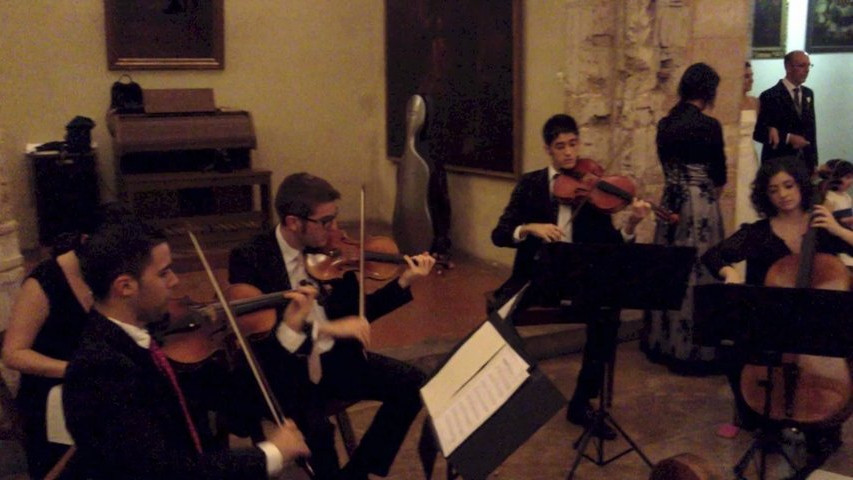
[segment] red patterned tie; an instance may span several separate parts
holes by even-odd
[[[185,399],[178,383],[177,378],[167,358],[157,344],[152,338],[149,348],[153,360],[158,369],[168,378],[178,399],[197,452],[201,455],[202,451],[201,443],[197,432],[195,428],[186,403]]]

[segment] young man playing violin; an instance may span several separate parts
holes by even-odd
[[[67,427],[75,442],[76,450],[71,458],[75,472],[85,472],[87,479],[169,479],[204,478],[263,479],[276,476],[287,462],[310,454],[299,430],[292,422],[272,432],[267,440],[253,447],[236,450],[214,450],[206,433],[204,413],[192,409],[167,360],[158,353],[158,345],[146,328],[163,318],[173,288],[179,283],[171,268],[170,248],[163,237],[140,223],[125,223],[110,226],[92,236],[80,251],[82,272],[95,300],[94,307],[78,348],[67,368],[63,399]],[[289,293],[288,318],[307,315],[311,292]]]
[[[614,228],[611,215],[600,211],[591,205],[574,206],[558,202],[552,193],[555,178],[563,172],[572,171],[578,163],[580,146],[579,130],[574,119],[566,114],[556,114],[543,125],[544,148],[550,159],[549,167],[524,174],[512,192],[510,200],[492,233],[492,241],[497,246],[517,249],[511,277],[499,288],[496,298],[508,297],[536,274],[537,264],[535,257],[541,245],[552,242],[587,243],[618,243],[634,240],[635,226],[651,212],[651,206],[645,201],[634,199],[630,207],[630,216],[621,231]],[[605,361],[613,355],[619,323],[619,310],[596,310],[584,313],[577,321],[587,322],[587,340],[576,389],[567,409],[567,419],[574,424],[586,426],[592,421],[594,411],[589,401],[598,394]],[[601,430],[593,433],[605,439],[615,439],[615,432],[603,423]]]
[[[269,340],[261,343],[256,351],[274,392],[305,435],[312,452],[312,463],[318,479],[365,479],[369,473],[386,476],[410,426],[421,407],[419,389],[426,378],[422,372],[408,364],[367,351],[370,345],[370,322],[410,301],[412,282],[429,274],[435,260],[426,253],[406,258],[407,268],[400,276],[366,297],[365,318],[357,316],[360,292],[356,276],[352,271],[320,288],[323,294],[306,319],[280,320]],[[305,283],[315,283],[306,272],[306,251],[325,247],[332,233],[336,233],[339,193],[324,179],[305,173],[296,173],[285,178],[277,190],[275,206],[280,222],[272,231],[260,235],[231,252],[229,264],[229,282],[252,284],[264,292],[286,290]],[[365,399],[377,400],[383,403],[347,465],[341,471],[334,445],[334,430],[328,419],[326,408],[330,400],[354,401]]]

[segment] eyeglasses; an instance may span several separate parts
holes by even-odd
[[[806,64],[802,64],[796,63],[795,62],[794,67],[799,68],[814,68],[815,65],[810,63]]]
[[[309,217],[303,216],[297,216],[306,221],[319,224],[324,228],[328,228],[336,219],[336,215],[329,215],[318,219],[314,219]]]

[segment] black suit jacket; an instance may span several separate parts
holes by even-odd
[[[245,283],[253,285],[265,293],[293,289],[275,234],[274,229],[257,236],[232,251],[229,260],[229,280],[230,284]],[[307,381],[307,367],[305,355],[310,354],[311,342],[306,341],[293,355],[280,345],[276,337],[272,336],[258,345],[257,353],[273,383],[273,388],[278,390],[295,379],[302,382]],[[341,279],[330,282],[329,287],[331,292],[325,300],[324,310],[330,320],[356,314],[358,310],[358,283],[355,274],[349,273]],[[372,321],[413,300],[410,289],[403,289],[395,279],[366,297],[365,313],[368,320]],[[343,346],[352,345],[357,342],[336,341],[335,346],[330,353],[340,353],[346,350]],[[361,347],[354,350],[361,356]],[[280,309],[278,322],[282,321]]]
[[[79,348],[69,363],[63,389],[63,401],[67,427],[78,449],[73,460],[94,479],[233,479],[267,479],[265,454],[258,448],[197,453],[191,437],[178,399],[169,381],[156,367],[148,350],[140,347],[122,330],[94,309]],[[202,412],[194,412],[196,429],[204,428]]]
[[[512,192],[510,200],[492,233],[492,241],[496,246],[518,248],[514,261],[512,276],[501,290],[510,285],[519,286],[534,275],[536,267],[535,257],[542,244],[542,240],[530,234],[522,242],[516,243],[513,239],[513,233],[519,225],[531,223],[557,223],[559,204],[551,198],[549,187],[548,168],[524,174]],[[571,242],[576,243],[623,243],[623,238],[621,234],[612,224],[611,216],[596,209],[590,205],[586,205],[578,212],[573,221]]]
[[[238,247],[231,252],[229,260],[229,280],[230,284],[245,283],[253,285],[265,293],[287,290],[293,288],[289,278],[281,251],[278,245],[274,229],[252,238],[249,242]],[[327,299],[325,309],[327,315],[330,320],[358,313],[358,282],[354,273],[348,273],[341,279],[330,282],[331,295]],[[400,288],[398,281],[393,280],[366,297],[366,316],[369,321],[375,320],[412,300],[411,290]]]
[[[802,107],[801,115],[797,114],[792,97],[781,80],[775,86],[761,93],[759,100],[759,112],[753,136],[754,140],[763,144],[761,157],[762,161],[772,158],[784,156],[798,156],[798,151],[784,142],[788,133],[801,135],[812,144],[802,149],[802,157],[808,167],[814,171],[818,163],[818,154],[816,138],[816,129],[813,91],[807,87],[801,85]],[[779,132],[780,144],[774,149],[768,145],[768,127],[775,127]]]

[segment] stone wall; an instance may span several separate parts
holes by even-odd
[[[565,3],[566,37],[564,70],[560,74],[565,90],[565,110],[576,118],[581,129],[584,155],[599,161],[611,172],[633,175],[637,180],[644,197],[657,201],[664,182],[655,147],[656,123],[677,101],[677,86],[684,68],[696,62],[705,62],[717,70],[722,79],[715,108],[708,113],[723,123],[730,180],[721,203],[728,232],[732,226],[736,155],[743,62],[747,57],[749,38],[748,26],[750,0],[572,0]],[[651,240],[653,221],[645,221],[640,228],[640,241]]]

